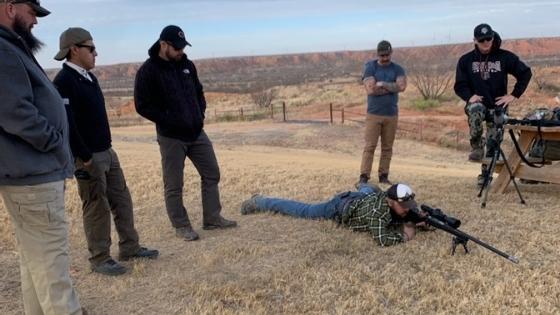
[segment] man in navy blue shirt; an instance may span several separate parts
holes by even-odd
[[[405,72],[402,67],[391,60],[392,52],[392,46],[388,41],[384,40],[377,45],[377,53],[378,59],[372,60],[366,63],[364,73],[362,78],[367,95],[367,112],[365,132],[365,144],[363,152],[360,172],[359,183],[367,183],[371,176],[372,165],[375,151],[379,138],[381,139],[381,152],[378,171],[378,178],[380,183],[391,184],[389,180],[389,172],[392,155],[392,149],[397,128],[398,116],[398,93],[403,92],[407,85]]]

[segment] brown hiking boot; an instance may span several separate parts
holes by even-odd
[[[176,228],[176,236],[180,238],[182,238],[187,241],[194,241],[199,239],[199,235],[189,226],[184,227]]]
[[[476,148],[478,149],[473,149],[470,153],[468,157],[468,160],[472,162],[481,162],[483,158],[484,154],[484,149],[480,148]]]
[[[203,227],[201,227],[205,230],[222,229],[223,229],[236,227],[237,225],[236,221],[230,220],[228,220],[220,216],[216,219],[211,222],[203,223]]]

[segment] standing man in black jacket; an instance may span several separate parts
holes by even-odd
[[[135,86],[135,105],[138,113],[156,124],[157,137],[161,152],[166,209],[177,236],[188,241],[198,240],[198,234],[193,230],[183,203],[184,169],[186,156],[190,159],[201,177],[201,186],[203,213],[203,229],[229,228],[237,226],[237,222],[224,219],[220,214],[221,208],[218,185],[220,177],[219,167],[212,144],[203,129],[206,105],[202,84],[200,83],[195,65],[184,53],[184,48],[190,44],[186,41],[184,33],[178,26],[170,25],[163,29],[158,40],[149,50],[149,57],[137,72]]]
[[[90,71],[95,67],[96,50],[90,33],[83,28],[69,28],[60,35],[60,50],[54,58],[60,61],[66,59],[62,69],[54,79],[54,83],[64,100],[70,127],[70,146],[75,159],[75,175],[83,205],[83,223],[90,254],[90,262],[93,271],[108,275],[119,275],[125,273],[127,269],[110,257],[111,236],[111,212],[119,238],[119,260],[128,260],[134,258],[158,258],[159,251],[139,246],[139,237],[134,225],[132,200],[116,153],[111,146],[111,135],[103,95],[97,79]]]
[[[474,28],[474,50],[462,56],[458,62],[456,70],[456,81],[454,87],[455,93],[466,102],[465,111],[468,117],[470,132],[470,141],[472,150],[468,157],[470,161],[479,162],[484,156],[483,122],[486,121],[487,131],[487,138],[495,138],[495,127],[493,123],[493,116],[495,107],[502,107],[506,110],[508,105],[519,98],[525,91],[532,76],[530,68],[513,53],[501,48],[501,37],[487,24],[480,24]],[[508,95],[508,74],[513,75],[517,81],[512,92]],[[494,148],[487,147],[486,156],[492,156]],[[484,178],[482,173],[479,177],[479,185],[481,185]]]

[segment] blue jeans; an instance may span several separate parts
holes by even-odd
[[[257,197],[255,200],[257,207],[262,210],[277,212],[296,217],[311,219],[318,219],[322,218],[329,219],[333,219],[342,209],[345,204],[346,199],[350,197],[354,198],[375,192],[376,190],[371,185],[361,183],[358,192],[347,192],[335,195],[331,200],[322,203],[312,204],[304,203],[287,199],[264,197]]]

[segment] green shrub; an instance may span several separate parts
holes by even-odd
[[[412,102],[412,106],[417,109],[422,110],[424,110],[432,108],[437,107],[440,105],[440,101],[438,100],[429,99],[425,100],[426,99],[417,99]]]

